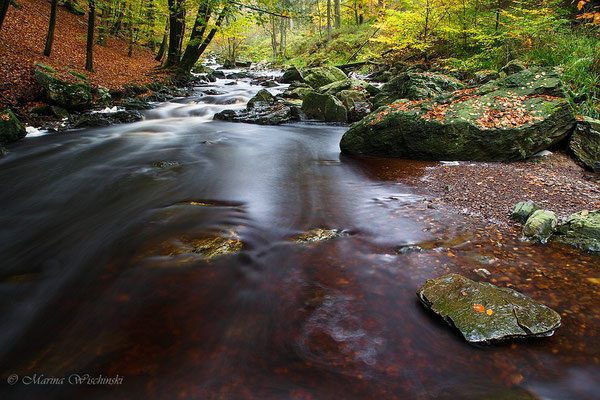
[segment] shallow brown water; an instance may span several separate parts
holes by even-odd
[[[3,258],[0,273],[0,398],[5,399],[289,399],[593,399],[600,394],[600,363],[599,258],[553,245],[535,246],[437,209],[429,209],[413,189],[397,182],[377,179],[383,169],[393,167],[407,174],[423,174],[421,163],[361,161],[340,156],[337,144],[345,128],[322,125],[267,127],[209,121],[211,114],[232,98],[245,101],[258,89],[242,85],[228,88],[229,94],[169,104],[148,114],[149,120],[137,124],[31,138],[10,148],[12,154],[0,161],[0,250]],[[414,291],[429,278],[456,271],[476,280],[484,280],[473,269],[489,269],[492,283],[513,287],[561,312],[564,325],[550,338],[486,347],[473,347],[419,304]],[[194,255],[169,255],[172,244],[220,231],[235,231],[244,244],[242,252],[206,262]],[[74,374],[123,378],[121,385],[28,384],[23,380],[34,375],[59,378]],[[288,238],[317,227],[345,229],[349,236],[309,246],[293,244]],[[420,244],[424,251],[397,254],[398,246]],[[173,168],[152,168],[153,161],[178,161]],[[6,383],[12,373],[20,378],[13,386]]]

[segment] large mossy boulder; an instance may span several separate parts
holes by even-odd
[[[417,292],[417,296],[425,306],[443,318],[445,322],[459,330],[466,341],[473,343],[489,343],[515,338],[551,336],[560,325],[561,321],[560,315],[550,308],[510,288],[501,288],[489,283],[479,283],[457,274],[450,274],[428,281]]]
[[[280,80],[282,83],[303,82],[304,82],[304,78],[302,73],[301,70],[294,66],[292,66],[285,71]]]
[[[76,73],[71,73],[73,77],[78,81],[74,82],[68,82],[57,77],[55,72],[52,68],[37,64],[34,75],[37,81],[43,89],[47,99],[52,103],[56,104],[68,110],[80,110],[88,108],[91,104],[93,99],[89,83],[84,75]]]
[[[324,66],[308,69],[304,74],[304,81],[313,88],[317,89],[332,83],[343,80],[347,79],[347,75],[341,70],[333,66]]]
[[[383,86],[380,93],[374,98],[374,104],[376,108],[390,104],[395,101],[400,99],[417,100],[424,100],[441,94],[450,91],[455,91],[464,87],[457,79],[440,74],[428,73],[406,72],[398,75],[385,84]]]
[[[387,156],[412,159],[437,160],[506,161],[528,158],[558,142],[568,135],[575,123],[572,109],[568,101],[563,97],[564,92],[558,75],[552,71],[539,69],[526,71],[488,83],[478,88],[460,90],[425,100],[401,100],[380,108],[353,126],[343,136],[340,145],[343,152],[356,155]]]
[[[475,73],[473,78],[469,83],[472,85],[481,85],[500,78],[500,74],[497,71],[493,70],[482,70]]]
[[[569,146],[578,161],[582,163],[586,167],[595,172],[600,174],[600,120],[597,120],[586,117],[584,117],[582,121],[578,121],[576,128],[570,140]]]
[[[10,109],[6,109],[0,113],[0,144],[5,144],[13,142],[21,139],[25,137],[27,133],[25,129],[18,119]]]
[[[594,252],[600,252],[600,209],[593,211],[584,211],[570,215],[565,222],[558,227],[554,240],[582,250]]]
[[[557,218],[555,213],[547,210],[540,209],[535,211],[530,215],[525,224],[523,230],[523,236],[528,239],[542,243],[546,243],[557,227]]]
[[[334,96],[312,92],[305,97],[302,104],[302,110],[307,116],[321,121],[330,122],[347,122],[347,111],[341,101]]]
[[[318,91],[323,94],[333,95],[335,96],[342,91],[347,90],[362,90],[366,92],[369,96],[373,96],[377,95],[380,91],[379,89],[363,80],[351,79],[345,79],[340,81],[334,82],[319,88]]]

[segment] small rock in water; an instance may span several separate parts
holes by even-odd
[[[313,229],[292,238],[293,241],[300,244],[308,244],[325,241],[342,237],[347,236],[347,233],[341,230],[335,229],[326,229],[316,228],[318,229]]]
[[[507,288],[501,288],[489,283],[479,283],[457,274],[449,274],[444,276],[428,281],[417,291],[417,295],[423,304],[440,316],[450,325],[456,327],[467,341],[473,343],[490,343],[515,338],[551,336],[560,325],[561,319],[559,314],[553,310],[514,290]]]
[[[209,236],[198,239],[180,239],[184,246],[172,252],[168,255],[172,256],[189,253],[193,253],[201,255],[208,261],[216,257],[240,252],[242,250],[243,244],[236,233],[233,231],[227,234]]]
[[[511,214],[511,218],[521,223],[525,223],[530,216],[536,211],[540,209],[538,205],[532,201],[527,201],[525,202],[521,202],[517,203],[513,209]]]
[[[537,210],[528,218],[523,230],[523,236],[528,239],[537,241],[541,243],[546,243],[555,230],[557,225],[557,218],[554,212],[546,210]]]
[[[168,169],[175,168],[180,166],[179,162],[173,161],[154,161],[156,162],[152,162],[152,167],[156,169]]]

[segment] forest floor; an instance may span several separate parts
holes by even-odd
[[[118,89],[128,84],[140,85],[149,83],[164,78],[157,70],[159,64],[150,50],[135,45],[132,57],[128,57],[128,39],[108,37],[104,46],[94,45],[94,73],[84,70],[86,54],[87,15],[77,16],[69,12],[62,6],[58,7],[55,35],[51,56],[46,58],[43,53],[49,21],[50,3],[44,0],[18,0],[18,8],[10,7],[0,35],[0,101],[22,105],[37,100],[41,97],[41,90],[33,75],[36,62],[52,66],[62,77],[69,78],[68,70],[83,73],[88,77],[92,86],[100,85],[109,89]]]
[[[559,218],[587,209],[591,210],[600,208],[600,176],[587,171],[580,166],[565,152],[557,151],[543,157],[535,157],[522,161],[509,163],[491,162],[454,162],[440,163],[418,162],[413,166],[416,170],[407,174],[406,166],[387,163],[379,168],[380,178],[403,182],[423,192],[434,207],[438,204],[448,206],[456,212],[483,219],[494,224],[507,227],[518,227],[519,225],[510,219],[510,213],[515,204],[521,201],[533,200],[541,207],[555,212]]]

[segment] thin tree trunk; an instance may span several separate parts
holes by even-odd
[[[53,42],[54,38],[54,34],[56,22],[56,17],[58,2],[58,0],[52,0],[51,7],[51,11],[48,31],[46,41],[45,48],[43,54],[48,57],[50,56]]]
[[[340,0],[334,0],[334,6],[335,24],[335,28],[339,29],[341,26],[341,11]]]
[[[11,0],[0,0],[0,31],[2,26],[8,10],[10,3]]]
[[[330,42],[332,38],[331,28],[331,0],[327,0],[327,42]]]
[[[87,37],[86,60],[86,64],[85,69],[88,71],[93,72],[93,56],[94,36],[95,14],[95,0],[89,0],[88,25]]]
[[[133,54],[134,36],[133,6],[130,2],[129,9],[129,42],[128,53],[128,57],[132,57]]]
[[[156,57],[155,56],[155,60],[160,61],[163,59],[167,46],[168,41],[169,25],[169,20],[168,17],[165,26],[164,32],[161,44]]]

